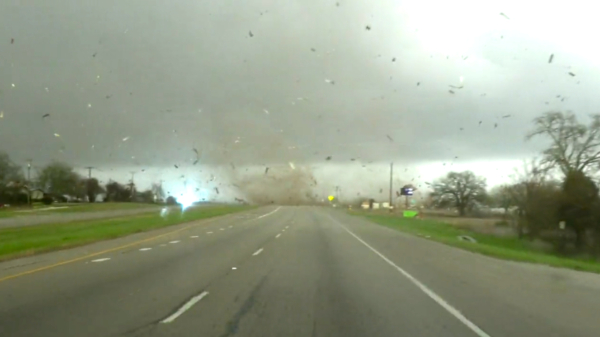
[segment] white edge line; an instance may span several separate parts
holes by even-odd
[[[277,234],[275,238],[279,238],[281,235],[281,233]]]
[[[256,219],[260,219],[270,215],[278,211],[281,207],[280,205],[278,208],[271,212],[260,216]]]
[[[207,234],[212,234],[214,232],[207,232]]]
[[[178,240],[174,240],[176,241],[171,241],[168,243],[175,244],[181,242]]]
[[[97,259],[90,261],[93,262],[102,262],[110,260],[110,258],[99,258],[101,259]]]
[[[433,300],[470,329],[480,337],[492,337],[485,332],[462,314],[455,308],[448,303],[442,298],[410,274],[401,268],[381,253],[375,249],[343,225],[330,216],[331,219],[351,235],[381,258],[391,266],[393,267],[414,284]]]
[[[259,254],[263,251],[263,248],[260,248],[260,249],[253,253],[252,255],[255,256]]]
[[[151,248],[143,248],[139,249],[139,251],[147,251],[153,249]]]
[[[200,294],[192,298],[181,307],[174,313],[168,317],[161,321],[161,323],[170,323],[180,316],[188,310],[195,304],[203,298],[209,294],[206,290]]]

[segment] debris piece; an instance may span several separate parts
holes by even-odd
[[[498,124],[496,122],[494,125],[494,128],[497,128]]]
[[[266,167],[265,170],[265,172],[263,173],[267,174],[269,170],[269,167]]]
[[[293,171],[294,169],[295,171],[295,167],[294,163],[290,162],[289,161],[289,165]]]
[[[332,156],[327,156],[329,157],[326,157],[327,162],[328,161],[332,159]]]
[[[54,133],[55,138],[56,137],[60,137],[60,134],[56,133]]]
[[[512,116],[509,114],[507,115],[502,116],[502,118],[508,118]]]
[[[365,28],[367,30],[371,30],[371,28],[368,24]]]
[[[482,121],[479,121],[479,127],[482,123]]]
[[[11,44],[14,44],[14,38],[11,38]]]
[[[196,159],[193,163],[193,165],[196,165],[198,163],[199,159]]]
[[[252,37],[255,35],[251,32],[253,31],[249,31],[249,36]]]
[[[421,85],[420,84],[420,82],[417,82],[417,86]]]
[[[386,135],[389,140],[393,142],[394,140],[388,135]]]
[[[395,62],[396,60],[396,58],[394,58],[393,57],[392,62]]]
[[[179,168],[178,165],[174,165],[174,166],[177,170]]]
[[[51,115],[48,113],[46,114],[45,114],[41,117],[44,118],[48,117]]]
[[[568,74],[573,77],[576,76],[574,73],[570,72]]]
[[[95,58],[97,54],[97,52],[96,52],[91,56]]]
[[[452,88],[457,89],[461,89],[464,87],[462,85],[460,86],[448,85]]]
[[[549,57],[548,63],[552,63],[554,55],[555,54],[551,54]]]
[[[457,236],[457,238],[462,241],[465,241],[473,243],[477,243],[477,240],[469,236],[465,235],[464,235]]]
[[[122,139],[123,142],[124,140],[124,142],[128,140],[130,137],[128,136]]]
[[[217,187],[214,188],[217,194],[219,194],[219,191]]]
[[[509,19],[509,17],[505,14],[501,12],[500,15],[506,18],[507,19]]]
[[[449,90],[449,93],[454,94],[455,92],[451,90]]]
[[[312,53],[313,52],[316,52],[316,49],[315,48],[311,48]]]

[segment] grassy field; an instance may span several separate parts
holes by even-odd
[[[50,205],[44,205],[40,203],[34,203],[32,207],[9,207],[0,209],[0,218],[5,218],[21,216],[41,215],[59,213],[91,212],[96,211],[120,210],[158,207],[162,206],[157,204],[137,203],[123,202],[121,203],[61,203]]]
[[[375,223],[408,233],[456,247],[485,255],[509,260],[544,264],[557,267],[600,273],[600,262],[594,260],[570,258],[555,255],[550,253],[546,253],[535,247],[529,241],[511,237],[500,237],[472,232],[439,221],[422,219],[424,220],[403,218],[399,216],[379,214],[372,215],[361,211],[353,211],[349,214],[362,216]],[[477,244],[457,239],[459,235],[467,235],[477,240]]]
[[[87,221],[52,224],[12,228],[0,229],[0,261],[18,257],[31,255],[88,244],[93,242],[125,236],[129,234],[141,232],[196,220],[208,218],[253,209],[249,206],[215,206],[192,208],[182,214],[179,210],[171,211],[169,215],[163,218],[158,211],[154,213],[126,217]]]

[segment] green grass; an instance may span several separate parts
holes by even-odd
[[[110,203],[59,203],[51,205],[46,205],[39,203],[34,203],[32,207],[24,206],[10,207],[0,210],[0,218],[7,218],[21,216],[27,216],[60,213],[66,213],[89,212],[100,211],[121,210],[158,207],[162,206],[156,204],[121,202],[123,203],[112,202]],[[48,208],[56,208],[54,209],[46,209]]]
[[[0,229],[0,260],[4,260],[83,245],[98,241],[110,239],[187,222],[202,219],[248,210],[254,208],[250,206],[217,206],[213,207],[201,207],[189,209],[182,214],[179,210],[171,211],[169,215],[163,218],[158,211],[155,213],[116,218],[98,220],[51,224],[46,224],[34,226]]]
[[[86,212],[100,211],[117,210],[137,209],[142,208],[155,208],[162,207],[162,205],[154,204],[142,203],[120,202],[122,203],[114,202],[110,202],[106,203],[102,202],[103,203],[87,203],[65,204],[56,204],[51,207],[62,207],[67,206],[67,208],[61,208],[54,210],[48,210],[40,212],[30,212],[35,214],[42,213],[63,213]]]
[[[596,260],[572,258],[565,257],[543,252],[532,246],[528,240],[520,240],[515,237],[499,237],[477,233],[457,228],[449,224],[431,220],[408,219],[392,215],[372,215],[354,211],[349,214],[362,216],[375,223],[411,234],[420,236],[452,246],[489,256],[515,261],[535,263],[596,273],[600,273],[600,262]],[[467,235],[477,240],[477,243],[462,241],[456,237],[460,235]]]

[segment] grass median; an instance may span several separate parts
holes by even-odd
[[[157,208],[161,207],[160,205],[144,203],[118,202],[109,202],[105,203],[79,203],[63,204],[45,205],[38,203],[34,203],[32,207],[27,206],[7,207],[0,210],[0,218],[19,217],[37,215],[46,215],[58,213],[70,213],[104,211],[124,210],[148,208]]]
[[[252,209],[252,206],[216,206],[212,207],[200,207],[188,209],[183,213],[177,209],[172,209],[164,218],[159,211],[140,215],[97,220],[78,221],[66,223],[46,224],[13,228],[0,229],[0,260],[5,260],[83,245],[98,241],[116,238],[128,235],[192,221],[209,218]]]
[[[521,240],[515,237],[500,237],[478,233],[458,228],[452,225],[433,220],[404,218],[397,215],[370,214],[359,211],[351,211],[350,214],[362,216],[375,223],[404,232],[456,247],[485,255],[509,260],[535,263],[596,273],[600,273],[600,262],[592,259],[574,258],[565,257],[542,251],[526,240]],[[457,238],[465,234],[475,239],[478,243],[471,243]]]

